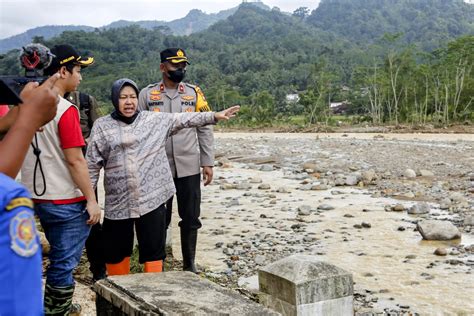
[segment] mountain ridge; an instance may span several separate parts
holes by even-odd
[[[201,31],[209,27],[213,24],[230,16],[236,12],[239,6],[228,9],[222,10],[216,13],[206,13],[198,9],[191,9],[184,17],[170,21],[148,20],[137,21],[119,20],[100,27],[93,27],[85,25],[48,25],[36,27],[19,34],[8,37],[0,40],[0,53],[4,53],[10,50],[19,48],[32,42],[35,37],[42,37],[46,40],[59,35],[66,31],[81,31],[92,32],[97,29],[104,30],[115,28],[126,27],[132,25],[137,25],[143,28],[148,29],[160,28],[165,33],[171,35],[189,35],[193,33]],[[260,2],[249,2],[249,4],[268,10],[271,8]]]

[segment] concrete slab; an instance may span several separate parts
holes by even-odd
[[[113,276],[95,283],[94,288],[98,295],[101,306],[109,304],[114,306],[112,313],[117,314],[118,310],[128,315],[248,315],[277,315],[279,314],[240,295],[233,291],[229,290],[189,272],[172,271],[163,273],[147,273],[122,276]],[[106,312],[107,308],[103,307],[104,315],[111,313],[112,308],[108,307],[109,312]],[[98,315],[102,314],[98,305]]]

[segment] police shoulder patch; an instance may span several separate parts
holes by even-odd
[[[201,97],[202,97],[205,102],[206,100],[206,99],[203,92],[202,91],[197,85],[195,88],[196,93]]]
[[[32,209],[33,209],[33,203],[31,199],[23,197],[19,197],[21,198],[16,198],[11,200],[10,202],[6,207],[6,211],[11,211],[16,208],[22,206]]]
[[[11,249],[17,254],[24,257],[31,257],[38,251],[39,247],[37,240],[37,236],[36,231],[34,217],[32,212],[24,210],[20,212],[11,219],[10,224]]]

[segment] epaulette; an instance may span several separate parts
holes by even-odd
[[[160,86],[159,85],[160,82],[155,82],[157,83],[153,83],[146,86],[145,89],[151,88],[156,86]]]
[[[185,85],[195,90],[197,90],[195,89],[199,87],[197,85],[193,85],[188,83],[184,83]]]
[[[204,94],[203,93],[199,86],[186,83],[185,83],[188,87],[192,88],[196,93],[197,95],[200,94],[204,99],[205,100]]]
[[[211,109],[201,89],[197,86],[193,86],[192,88],[193,88],[195,92],[197,97],[196,106],[196,112],[209,112],[212,110]]]
[[[24,197],[20,197],[18,198],[12,199],[9,204],[5,207],[6,211],[11,211],[16,208],[21,206],[33,209],[33,203],[31,199],[29,198]]]

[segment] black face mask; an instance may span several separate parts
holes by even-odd
[[[180,83],[184,78],[186,73],[186,69],[182,68],[178,68],[177,70],[173,71],[169,70],[168,73],[168,78],[172,81],[176,83]]]

